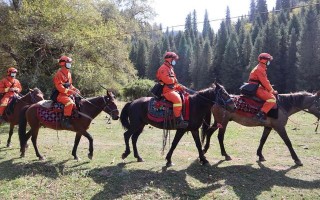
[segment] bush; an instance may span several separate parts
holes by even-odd
[[[132,100],[145,96],[152,96],[150,92],[150,90],[153,86],[155,84],[154,81],[147,79],[138,79],[124,86],[123,90],[123,94],[124,99],[131,100]]]

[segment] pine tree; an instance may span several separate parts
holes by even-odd
[[[261,18],[264,25],[268,20],[268,12],[266,0],[257,0],[256,10],[258,14]]]
[[[144,78],[146,75],[146,69],[148,65],[148,57],[147,46],[145,41],[141,41],[139,42],[138,53],[137,62],[135,66],[138,72],[138,76],[141,78]]]
[[[286,85],[286,92],[292,91],[296,91],[297,89],[297,69],[296,65],[297,59],[297,47],[298,35],[295,30],[294,27],[291,32],[290,37],[288,48],[288,56],[286,74],[287,74]]]
[[[226,46],[225,52],[223,56],[223,60],[221,64],[221,80],[228,92],[234,93],[238,92],[238,88],[240,87],[244,80],[243,80],[241,75],[243,71],[243,69],[241,66],[239,52],[238,53],[236,34],[232,33],[230,36]]]
[[[225,21],[226,25],[226,27],[228,35],[230,34],[231,30],[231,18],[229,6],[227,6],[226,17]]]
[[[290,65],[289,67],[287,63],[288,59],[288,34],[284,27],[285,26],[282,26],[280,31],[280,35],[279,52],[279,57],[278,64],[280,68],[279,67],[279,72],[282,80],[282,84],[278,84],[277,87],[278,92],[283,93],[287,91],[287,87],[288,80],[287,82],[288,76],[288,72],[290,69]]]
[[[304,22],[304,26],[301,32],[301,38],[299,43],[298,52],[298,61],[297,65],[300,73],[300,79],[299,87],[310,91],[319,89],[320,83],[319,65],[320,61],[319,59],[320,51],[319,47],[320,45],[320,36],[319,21],[315,9],[311,6],[306,13]]]
[[[205,12],[204,21],[202,33],[202,35],[204,39],[210,36],[209,35],[209,34],[211,30],[211,26],[209,21],[207,9]]]
[[[146,77],[152,80],[156,79],[156,74],[157,70],[161,64],[162,60],[162,55],[160,51],[159,45],[157,44],[155,44],[153,48],[151,56],[150,63],[147,69],[147,74],[149,75]]]
[[[178,61],[174,68],[175,72],[180,83],[187,86],[190,85],[191,80],[190,79],[189,73],[190,61],[190,54],[191,56],[190,48],[188,45],[187,40],[184,34],[182,34],[180,38],[180,41],[178,49],[179,60]]]
[[[256,16],[255,17],[256,13],[256,7],[255,0],[251,0],[250,7],[249,17],[249,21],[252,22],[255,20]]]
[[[206,40],[204,45],[201,57],[200,68],[198,74],[198,83],[199,81],[198,89],[201,88],[203,88],[211,84],[208,80],[209,80],[209,76],[208,72],[209,68],[212,64],[212,60],[213,54],[212,56],[212,51],[209,40]]]

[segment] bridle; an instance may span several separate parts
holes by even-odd
[[[114,112],[118,112],[118,109],[117,108],[115,109],[110,108],[110,102],[109,104],[110,100],[110,97],[107,97],[107,99],[104,98],[107,96],[103,96],[102,98],[104,102],[105,106],[104,105],[103,111],[112,116],[114,115]]]
[[[218,91],[215,90],[215,103],[216,103],[220,106],[221,106],[225,109],[226,109],[228,104],[231,102],[233,102],[232,98],[228,95],[227,95],[229,98],[225,100],[222,95],[225,94],[227,93],[223,92],[223,89],[221,88],[220,87]],[[222,94],[221,93],[222,91]]]
[[[17,100],[22,102],[26,104],[33,104],[38,102],[37,98],[36,100],[36,95],[40,93],[41,94],[43,93],[39,92],[36,92],[34,89],[33,91],[29,91],[26,95],[22,96],[19,98]],[[29,94],[30,94],[31,102],[32,103],[25,102],[27,101],[25,101],[21,99],[25,97]],[[21,95],[19,94],[18,94],[19,96]]]

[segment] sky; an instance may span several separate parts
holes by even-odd
[[[157,14],[153,22],[159,24],[161,23],[164,30],[169,27],[170,31],[172,26],[180,26],[178,27],[174,27],[174,30],[183,30],[186,18],[189,13],[193,13],[193,10],[196,10],[198,22],[203,22],[205,10],[207,10],[208,14],[209,20],[217,20],[211,23],[212,28],[216,30],[218,29],[221,21],[220,19],[225,19],[227,6],[229,6],[231,17],[235,17],[245,15],[249,13],[250,4],[251,0],[153,0],[152,4],[151,4]],[[267,0],[268,9],[270,12],[275,5],[276,0]],[[201,31],[202,29],[202,23],[198,23],[198,30]]]

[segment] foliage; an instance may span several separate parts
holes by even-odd
[[[123,97],[124,98],[128,100],[133,100],[142,97],[151,95],[150,90],[153,87],[154,83],[154,82],[148,79],[139,79],[134,81],[133,81],[123,87],[122,95]]]

